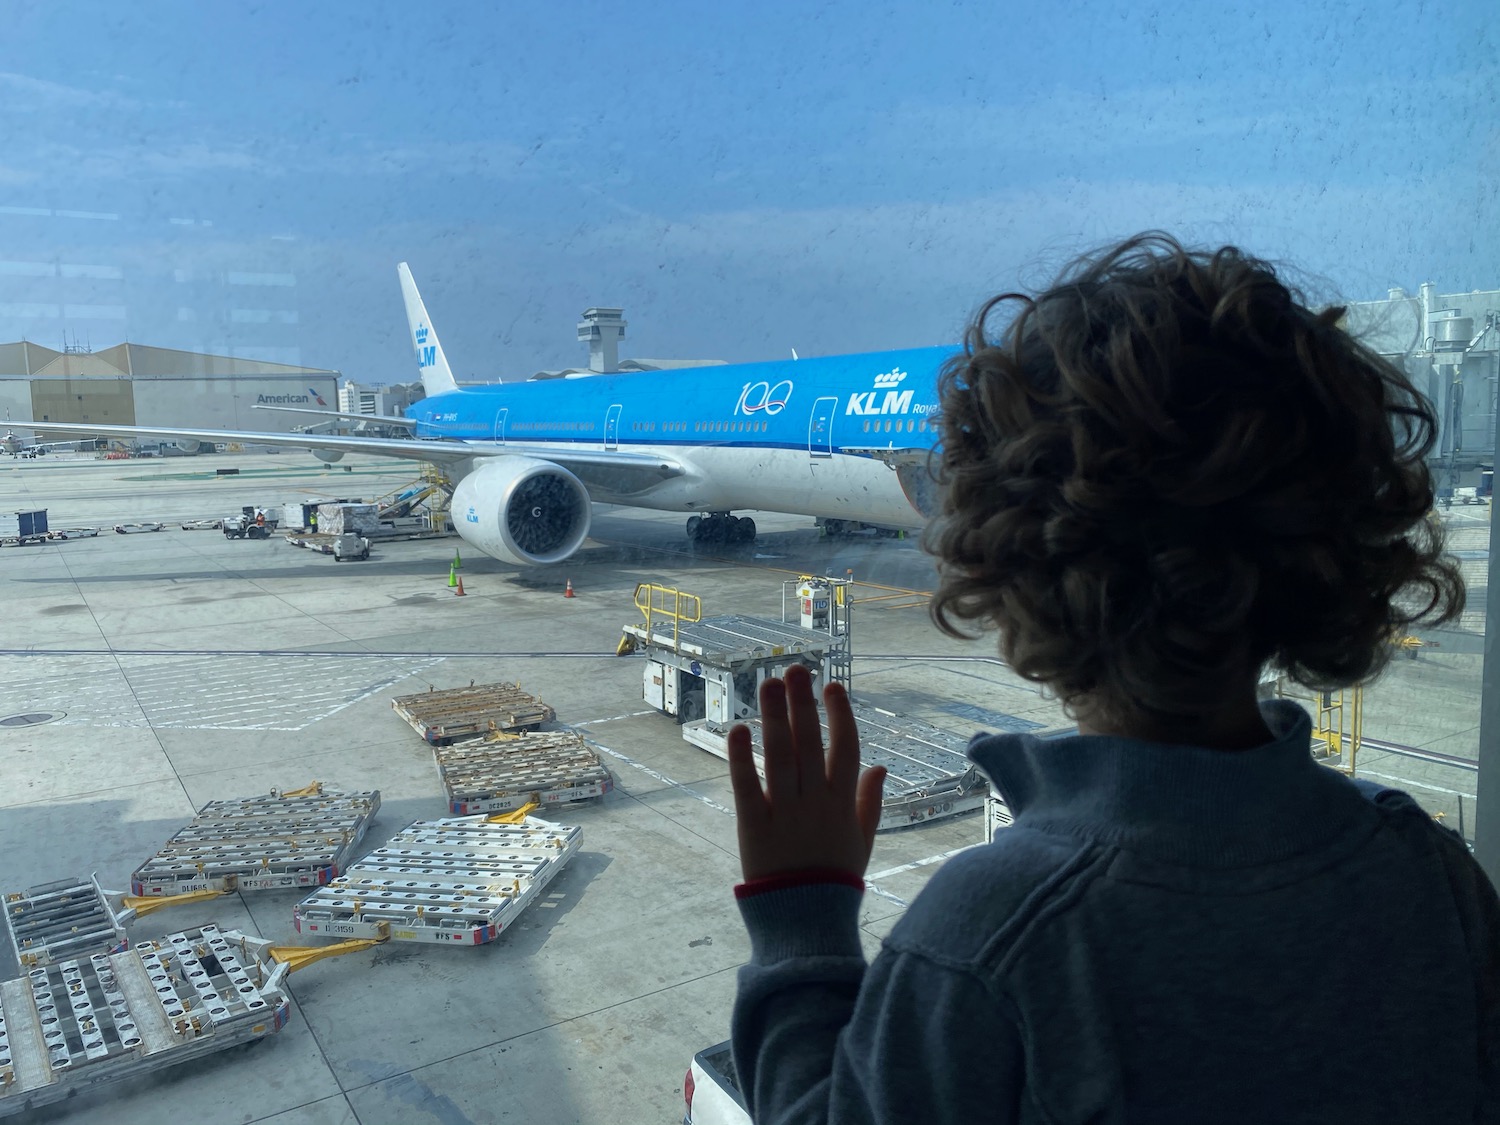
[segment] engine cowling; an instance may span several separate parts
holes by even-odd
[[[184,438],[177,440],[174,444],[177,449],[184,455],[197,455],[200,451],[203,443],[197,439],[188,439]]]
[[[493,557],[521,565],[549,564],[562,561],[575,553],[588,534],[591,515],[590,498],[584,486],[572,473],[552,463],[529,458],[503,457],[484,462],[455,485],[450,508],[455,528],[464,540]]]
[[[341,450],[325,450],[315,449],[311,452],[320,461],[326,463],[332,463],[340,461],[345,455],[345,451]]]

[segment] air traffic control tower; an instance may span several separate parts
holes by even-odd
[[[578,339],[589,344],[589,370],[598,373],[616,372],[618,368],[619,341],[623,339],[626,326],[622,308],[591,307],[583,312],[583,319],[578,325]]]

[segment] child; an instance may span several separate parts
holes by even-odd
[[[842,689],[825,690],[831,741],[825,757],[809,677],[799,668],[762,691],[766,784],[761,788],[744,728],[733,730],[729,747],[745,883],[735,890],[753,943],[736,998],[732,1042],[741,1085],[757,1122],[1381,1123],[1500,1120],[1500,901],[1463,843],[1401,792],[1349,779],[1312,761],[1308,715],[1288,701],[1257,702],[1258,675],[1266,664],[1315,689],[1370,680],[1392,654],[1391,638],[1415,620],[1450,621],[1462,608],[1463,584],[1442,551],[1427,467],[1437,420],[1403,374],[1340,329],[1341,309],[1311,312],[1266,264],[1231,248],[1191,253],[1164,235],[1146,235],[1081,261],[1036,299],[1009,293],[988,303],[941,377],[940,511],[926,538],[940,565],[934,618],[954,635],[965,621],[994,627],[1011,668],[1055,693],[1078,722],[1078,736],[1043,743],[1026,735],[978,736],[970,747],[1016,818],[993,844],[966,851],[939,869],[866,966],[857,917],[880,804],[881,771],[858,776],[858,736]],[[988,315],[1011,302],[1019,311],[997,342],[988,337]]]

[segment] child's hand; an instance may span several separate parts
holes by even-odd
[[[749,729],[739,724],[730,731],[728,748],[743,873],[746,880],[812,869],[839,869],[861,878],[867,869],[879,817],[885,768],[873,767],[860,778],[858,733],[846,692],[837,683],[826,686],[823,699],[828,713],[830,743],[825,760],[817,706],[808,669],[799,665],[788,669],[784,681],[768,678],[759,690],[764,750],[765,789],[755,769]]]

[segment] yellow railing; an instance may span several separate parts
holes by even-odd
[[[1316,691],[1292,684],[1283,677],[1277,684],[1277,695],[1300,702],[1309,712],[1312,719],[1311,737],[1314,757],[1333,768],[1351,776],[1355,773],[1358,752],[1362,743],[1363,686],[1331,691]]]
[[[673,645],[677,643],[680,624],[684,622],[693,623],[700,621],[702,616],[701,600],[699,596],[654,583],[641,583],[635,588],[634,603],[643,615],[647,636],[654,635],[654,619],[669,619],[672,623]]]

